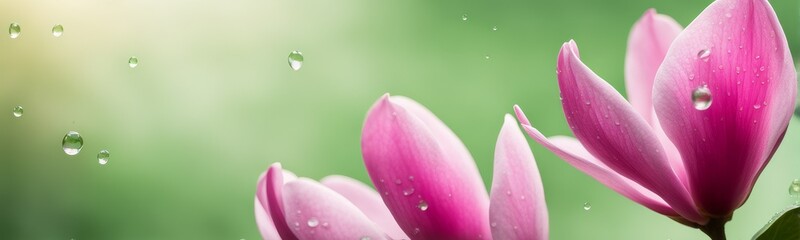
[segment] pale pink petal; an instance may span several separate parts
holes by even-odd
[[[280,239],[269,212],[268,203],[266,192],[267,191],[265,175],[266,177],[266,171],[260,175],[257,182],[257,188],[255,200],[255,210],[256,222],[263,239]],[[296,175],[287,170],[283,170],[284,182],[287,182],[296,179]]]
[[[548,221],[548,213],[541,178],[533,155],[526,140],[512,116],[507,114],[496,144],[494,162],[494,171],[490,199],[490,219],[493,239],[548,239],[549,234]]]
[[[292,240],[298,238],[292,232],[287,223],[285,214],[283,196],[284,182],[282,168],[280,163],[273,163],[267,171],[265,178],[266,182],[265,186],[266,190],[267,207],[270,209],[267,211],[270,215],[277,231],[281,238],[285,240]]]
[[[461,143],[457,138],[442,137],[440,128],[447,128],[422,120],[417,111],[409,110],[406,103],[398,103],[386,94],[372,106],[366,118],[362,132],[362,151],[364,162],[373,183],[400,226],[409,237],[424,239],[472,239],[490,236],[488,210],[489,204],[488,197],[480,176],[475,169],[471,158],[462,158],[448,150]],[[449,141],[459,141],[455,144]]]
[[[657,115],[668,136],[682,154],[694,199],[703,212],[715,217],[726,217],[744,203],[760,171],[768,161],[772,152],[780,143],[780,137],[788,126],[796,96],[796,74],[785,35],[771,6],[766,0],[718,0],[710,4],[675,40],[656,76],[654,92],[654,103]],[[705,85],[711,94],[711,104],[706,110],[696,109],[692,97],[693,91]]]
[[[556,136],[548,138],[533,127],[519,107],[515,105],[515,112],[525,131],[537,142],[549,150],[574,167],[592,177],[604,185],[635,202],[640,204],[656,212],[672,217],[680,216],[659,197],[650,191],[610,169],[604,164],[591,155],[576,139],[570,137]]]
[[[698,223],[705,223],[706,219],[699,214],[687,190],[673,172],[672,168],[660,142],[648,124],[633,109],[617,91],[583,64],[577,53],[577,46],[573,40],[564,44],[560,52],[558,62],[558,72],[559,86],[562,92],[562,104],[568,123],[576,137],[590,153],[616,172],[636,182],[657,194],[683,217]]]
[[[368,186],[354,179],[344,176],[336,175],[332,175],[322,179],[320,182],[327,187],[335,191],[345,197],[362,211],[370,220],[374,222],[388,235],[393,239],[409,239],[397,223],[389,210],[378,193]]]
[[[625,80],[628,98],[634,110],[642,116],[648,123],[652,125],[655,118],[653,115],[652,95],[653,85],[656,73],[664,58],[670,45],[675,37],[681,32],[682,28],[675,20],[668,16],[656,13],[655,9],[649,9],[644,14],[634,25],[629,35],[625,63]]]
[[[301,178],[294,181],[288,182],[284,185],[283,199],[286,216],[286,220],[294,234],[301,240],[310,239],[330,239],[334,240],[345,239],[385,239],[385,234],[381,232],[378,226],[374,223],[354,205],[344,197],[332,190],[310,179]]]

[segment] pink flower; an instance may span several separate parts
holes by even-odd
[[[588,68],[580,59],[577,45],[573,40],[564,44],[559,54],[557,68],[564,112],[575,137],[546,137],[532,126],[519,107],[515,107],[519,120],[531,137],[569,163],[619,193],[642,205],[690,226],[698,227],[713,237],[717,237],[735,210],[745,202],[758,176],[780,144],[791,117],[796,94],[796,74],[785,36],[772,7],[766,0],[719,0],[712,3],[684,31],[673,19],[649,9],[634,26],[629,38],[625,69],[629,103],[611,86]]]
[[[324,178],[321,184],[309,179],[297,179],[293,174],[281,170],[280,163],[273,164],[260,180],[257,188],[255,208],[257,223],[264,239],[410,239],[548,239],[547,212],[542,185],[533,155],[514,118],[507,114],[496,145],[494,177],[491,197],[487,194],[476,166],[465,146],[447,126],[423,106],[410,99],[385,95],[369,110],[362,132],[362,151],[366,167],[378,192],[355,180],[340,175]]]

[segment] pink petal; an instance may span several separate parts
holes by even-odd
[[[584,65],[579,58],[575,41],[570,41],[562,47],[558,61],[558,77],[563,99],[562,104],[569,124],[576,137],[590,153],[616,172],[636,182],[660,196],[677,212],[683,217],[698,223],[705,223],[705,219],[699,215],[687,190],[673,172],[660,142],[648,124],[633,109],[615,89]]]
[[[281,165],[280,163],[273,163],[267,171],[265,189],[266,187],[266,195],[268,211],[272,219],[278,233],[282,239],[287,240],[297,239],[297,237],[293,234],[286,221],[283,196],[284,182]]]
[[[255,212],[256,222],[263,239],[280,239],[280,238],[270,215],[268,206],[266,181],[265,177],[267,172],[263,172],[258,178],[256,195],[255,200]],[[296,179],[296,175],[287,170],[283,170],[284,182],[287,182]]]
[[[345,176],[333,175],[323,178],[321,181],[322,184],[342,195],[356,206],[372,221],[381,227],[382,231],[386,233],[393,239],[409,239],[397,223],[389,210],[386,206],[378,193],[368,186],[354,179]]]
[[[667,15],[657,14],[655,9],[649,9],[644,14],[634,25],[629,36],[625,64],[625,73],[627,92],[628,98],[634,110],[642,116],[646,121],[652,125],[655,118],[653,114],[652,96],[653,84],[656,73],[663,60],[670,45],[675,37],[681,32],[682,28],[676,21]]]
[[[344,197],[332,190],[312,180],[301,178],[284,184],[283,200],[286,213],[286,220],[295,235],[300,239],[384,239],[385,235],[380,231],[378,226],[374,223],[355,206]]]
[[[772,8],[766,0],[718,0],[710,4],[675,40],[656,77],[654,92],[654,103],[657,115],[667,134],[682,154],[695,200],[702,210],[711,216],[722,217],[729,215],[745,201],[760,170],[768,162],[771,152],[780,142],[780,137],[788,125],[796,95],[796,74],[784,33]],[[695,110],[692,98],[693,90],[706,84],[712,95],[711,106],[705,110]]]
[[[453,152],[454,146],[463,145],[457,137],[447,137],[450,130],[437,120],[433,121],[408,102],[412,100],[385,96],[375,103],[368,113],[362,132],[362,152],[366,167],[375,186],[398,223],[409,237],[424,239],[457,239],[489,237],[488,209],[489,205],[488,196],[472,159],[463,157],[464,153]]]
[[[592,177],[616,192],[656,212],[672,217],[678,216],[678,214],[658,196],[636,183],[622,176],[610,169],[604,164],[593,156],[584,148],[582,144],[575,139],[570,137],[556,136],[549,139],[532,126],[519,107],[515,105],[515,112],[525,131],[537,142],[561,158],[574,167]]]
[[[491,191],[490,216],[492,235],[493,239],[548,239],[548,215],[541,178],[533,155],[525,138],[517,126],[512,116],[507,114],[496,145],[495,152],[494,172]]]

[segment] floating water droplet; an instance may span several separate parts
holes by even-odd
[[[711,50],[709,49],[704,49],[700,51],[699,51],[697,55],[698,58],[706,62],[707,62],[711,54]]]
[[[104,149],[105,150],[101,150],[97,155],[98,163],[102,165],[106,165],[108,162],[110,158],[110,154],[109,151]]]
[[[585,202],[583,205],[583,209],[587,211],[591,209],[592,207],[590,203],[589,202]]]
[[[412,187],[410,186],[408,187],[403,190],[403,194],[404,196],[408,196],[414,193],[415,191],[416,190]]]
[[[763,72],[764,70],[765,72],[765,66],[761,66],[759,69],[759,71]]]
[[[128,63],[130,68],[135,68],[137,67],[139,63],[139,59],[135,56],[133,56],[129,58]]]
[[[493,26],[492,29],[493,31],[497,31],[498,29],[498,27],[497,26]]]
[[[422,200],[418,203],[417,208],[418,208],[422,211],[426,211],[427,210],[429,206],[428,203],[423,200]]]
[[[692,100],[694,104],[694,108],[698,110],[705,110],[707,109],[711,106],[712,102],[712,96],[711,92],[706,85],[703,85],[693,90],[692,95]]]
[[[13,23],[11,23],[9,27],[9,34],[10,38],[14,39],[18,38],[21,32],[21,28],[19,24],[15,22]]]
[[[794,179],[791,183],[789,189],[789,194],[791,197],[800,198],[800,179]]]
[[[54,26],[53,25],[52,31],[52,35],[55,37],[59,37],[63,35],[63,30],[64,32],[63,26],[59,24],[58,24]]]
[[[13,108],[12,113],[14,117],[18,118],[23,116],[23,113],[24,111],[22,106],[17,106]]]
[[[315,218],[313,217],[309,219],[308,219],[307,223],[308,227],[314,228],[318,226],[319,225],[319,221]]]
[[[83,140],[79,133],[75,131],[69,131],[64,137],[62,141],[62,147],[64,152],[68,155],[74,155],[78,154],[81,150],[83,145]]]
[[[490,58],[490,55],[486,55],[483,57],[487,60],[491,59]]]
[[[468,16],[465,12],[465,14],[463,14],[461,18],[463,21],[467,21],[468,20]]]
[[[297,51],[293,51],[289,54],[288,59],[289,66],[295,71],[297,71],[302,67],[304,60],[304,58],[301,52]]]

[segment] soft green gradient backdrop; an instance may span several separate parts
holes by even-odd
[[[368,182],[360,155],[360,128],[367,108],[385,92],[412,97],[430,108],[460,136],[475,157],[485,182],[490,185],[494,147],[503,114],[511,112],[513,103],[522,105],[535,125],[549,135],[570,134],[561,111],[555,75],[555,59],[561,43],[573,38],[580,44],[583,60],[618,89],[623,91],[623,64],[628,30],[647,8],[654,7],[686,26],[710,1],[687,0],[677,1],[519,1],[225,0],[114,0],[7,0],[0,2],[0,27],[14,21],[21,23],[22,33],[18,40],[0,36],[0,111],[0,150],[0,239],[258,239],[253,216],[253,200],[256,178],[270,163],[278,161],[297,174],[317,179],[329,174],[343,174]],[[687,228],[621,197],[534,143],[532,147],[546,187],[552,239],[703,239],[699,230]],[[727,230],[731,239],[748,239],[776,212],[791,202],[786,192],[791,179],[800,177],[800,121],[793,120],[783,145],[764,172],[747,204],[737,211]],[[773,0],[794,52],[800,49],[797,0]],[[59,147],[62,136],[70,130],[79,131],[87,142],[78,156],[66,156]],[[304,52],[306,63],[298,73],[287,67],[286,58],[292,49]],[[105,148],[113,155],[107,166],[98,165],[95,154]],[[64,35],[56,39],[49,33],[53,24],[64,24]],[[11,108],[23,105],[26,113],[20,120],[11,117]],[[140,58],[139,68],[129,69],[126,61],[133,54]],[[594,206],[589,212],[581,208],[586,200]],[[468,22],[460,19],[467,12]]]

